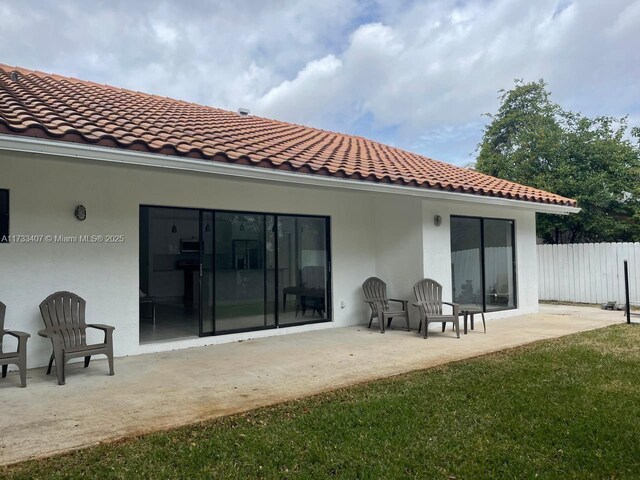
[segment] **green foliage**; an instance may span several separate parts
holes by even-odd
[[[577,199],[582,212],[571,216],[538,215],[538,235],[547,243],[603,242],[610,241],[640,241],[640,127],[629,129],[626,118],[603,117],[590,118],[565,110],[551,101],[550,94],[544,81],[525,83],[518,79],[513,89],[501,92],[501,106],[496,114],[487,114],[491,121],[485,128],[483,140],[478,146],[477,171]]]

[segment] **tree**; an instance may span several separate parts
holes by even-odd
[[[551,100],[551,95],[544,81],[525,83],[521,80],[516,80],[514,89],[499,92],[501,104],[497,113],[487,115],[491,120],[484,130],[484,136],[478,147],[476,169],[481,172],[576,199],[582,211],[576,215],[563,216],[538,214],[538,235],[546,243],[600,242],[611,241],[640,241],[640,126],[629,130],[627,118],[603,117],[589,118],[577,113],[565,110]]]

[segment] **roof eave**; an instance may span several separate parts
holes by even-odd
[[[214,162],[198,159],[83,144],[58,141],[39,138],[4,134],[0,134],[0,150],[20,152],[97,161],[204,173],[273,182],[301,184],[313,186],[405,195],[479,204],[498,205],[537,211],[541,213],[564,214],[578,213],[581,209],[573,206],[512,199],[492,196],[389,184],[277,170],[220,162]]]

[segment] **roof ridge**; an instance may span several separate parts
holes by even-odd
[[[70,76],[30,69],[24,67],[7,65],[0,62],[0,69],[6,72],[17,71],[24,75],[35,75],[42,78],[50,77],[59,80],[64,80],[86,85],[99,87],[147,97],[156,98],[160,100],[167,100],[180,103],[219,110],[224,110],[217,107],[208,106],[166,96],[139,91],[126,88],[79,78]]]
[[[235,115],[239,115],[236,112],[222,108],[167,96],[135,90],[104,83],[95,82],[90,80],[86,80],[71,76],[53,73],[0,63],[0,69],[6,72],[17,71],[24,75],[36,75],[42,78],[50,77],[59,80],[71,81],[76,83],[119,91],[135,95],[139,95],[165,101],[176,102],[200,108],[215,110]],[[359,138],[384,144],[376,140],[368,139],[366,137],[345,132],[334,131],[287,121],[270,118],[252,114],[249,118],[259,119],[309,129],[340,135],[348,137]],[[386,145],[392,148],[399,148],[390,145]]]
[[[484,174],[468,168],[451,164],[358,135],[339,132],[253,115],[246,117],[225,109],[51,73],[0,63],[0,133],[45,137],[63,141],[75,141],[118,148],[133,149],[206,159],[223,156],[225,161],[359,179],[365,181],[389,183],[541,202],[574,205],[575,200]],[[22,82],[12,82],[10,73],[16,71],[26,79]]]
[[[17,71],[23,74],[31,74],[36,75],[42,78],[50,77],[59,80],[66,80],[81,84],[99,87],[141,96],[153,98],[160,100],[180,103],[191,106],[223,112],[234,115],[238,113],[221,108],[166,96],[144,92],[116,86],[104,83],[100,83],[75,77],[29,69],[25,67],[16,66],[0,63],[0,69],[6,72]],[[324,129],[316,127],[254,115],[249,118],[256,119],[308,129],[312,129],[320,132],[338,135],[377,143],[378,145],[400,151],[408,154],[415,155],[428,160],[459,168],[466,168],[455,165],[420,154],[415,153],[396,146],[384,143],[378,140],[370,139],[361,135]]]

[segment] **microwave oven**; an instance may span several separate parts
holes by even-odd
[[[196,253],[200,251],[200,240],[193,238],[189,239],[180,239],[180,249],[181,253]]]

